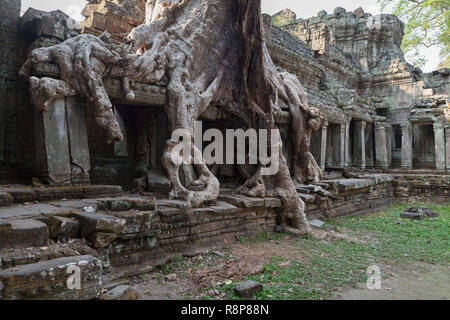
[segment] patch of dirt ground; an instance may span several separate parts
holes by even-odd
[[[342,300],[450,300],[450,267],[425,263],[415,263],[404,269],[397,270],[397,268],[390,266],[380,267],[382,277],[380,289],[368,289],[366,283],[358,284],[356,288],[343,288],[332,298]]]
[[[224,248],[213,248],[209,253],[196,256],[180,258],[159,271],[138,276],[139,280],[135,282],[136,276],[130,283],[140,299],[145,300],[158,300],[201,299],[206,295],[214,299],[227,299],[226,294],[210,288],[219,285],[238,281],[250,275],[262,273],[265,265],[271,262],[271,257],[276,256],[281,257],[286,260],[286,267],[292,261],[303,261],[302,249],[294,245],[293,238],[288,235],[278,240],[268,240],[256,242],[235,242]],[[450,270],[448,266],[419,263],[415,263],[407,266],[394,266],[386,265],[380,266],[382,278],[381,289],[368,290],[366,283],[361,283],[351,288],[338,288],[332,299],[358,300],[421,299],[450,299]],[[357,238],[349,237],[341,233],[316,231],[316,239],[324,241],[335,241],[344,240],[364,243],[368,241],[369,237]]]

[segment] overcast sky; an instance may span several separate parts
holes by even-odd
[[[308,18],[314,16],[321,10],[325,10],[331,13],[335,7],[343,7],[349,11],[354,10],[360,6],[367,12],[374,14],[380,13],[379,6],[376,0],[309,0],[305,1],[301,0],[262,0],[262,9],[264,13],[273,14],[286,8],[289,8],[297,13],[297,17]],[[80,22],[83,18],[80,13],[87,2],[84,0],[22,0],[22,12],[24,12],[30,7],[47,11],[60,9]],[[427,65],[422,69],[426,72],[429,72],[437,68],[439,61],[439,48],[424,48],[421,52],[426,55],[429,61]]]

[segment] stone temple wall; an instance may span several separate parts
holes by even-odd
[[[445,68],[426,75],[406,62],[400,49],[404,24],[394,15],[373,16],[360,9],[350,12],[337,7],[331,15],[322,10],[313,18],[300,19],[289,9],[272,16],[264,15],[266,43],[276,66],[296,75],[306,90],[310,104],[321,109],[327,120],[322,129],[312,135],[312,152],[323,171],[342,170],[348,167],[388,170],[396,166],[404,169],[423,168],[445,170],[450,169],[448,112],[449,72]],[[83,160],[68,164],[69,157],[56,160],[56,165],[62,169],[56,173],[47,172],[53,158],[45,149],[46,144],[51,145],[52,131],[50,127],[43,133],[39,126],[45,121],[40,113],[35,113],[29,104],[24,83],[17,78],[17,71],[27,53],[35,47],[53,45],[81,32],[100,34],[106,30],[113,34],[113,39],[119,41],[133,28],[141,23],[145,16],[145,0],[90,0],[83,12],[86,19],[79,25],[59,11],[47,13],[32,9],[19,18],[20,0],[6,1],[9,13],[2,21],[2,56],[3,66],[1,88],[10,94],[2,94],[0,137],[0,158],[3,181],[18,182],[18,176],[13,177],[14,170],[7,163],[17,164],[20,175],[29,179],[34,176],[41,176],[44,182],[63,183],[86,182],[91,171],[90,182],[124,185],[133,178],[135,162],[139,162],[139,152],[136,147],[142,134],[157,144],[159,140],[149,131],[145,133],[134,124],[140,118],[135,108],[120,99],[122,93],[117,78],[107,85],[117,115],[127,137],[125,143],[108,146],[104,144],[102,135],[96,132],[93,118],[89,111],[77,117],[86,119],[88,144],[81,149],[90,153]],[[165,88],[155,88],[142,94],[141,105],[152,106],[152,112],[162,112],[164,101],[158,91]],[[289,115],[284,105],[284,113],[277,120],[286,146],[285,151],[289,162],[291,153]],[[35,75],[57,77],[58,71],[53,72],[53,67],[37,66]],[[434,144],[432,156],[413,152],[422,143]],[[203,119],[218,124],[224,121],[211,107]],[[401,147],[395,144],[396,129],[402,131]],[[222,169],[224,176],[232,176],[232,170]],[[82,163],[82,173],[71,172]],[[85,107],[85,101],[76,102],[80,110]],[[152,167],[160,171],[160,164],[154,161]],[[154,132],[165,131],[164,126],[159,126]],[[118,179],[118,171],[127,179]],[[15,90],[7,90],[7,86],[13,86]],[[67,146],[62,145],[60,150],[67,150]],[[423,137],[418,137],[422,132],[427,134]],[[152,127],[148,122],[143,127]],[[69,125],[64,130],[71,130]]]
[[[315,156],[323,169],[349,167],[390,169],[397,167],[410,170],[426,168],[444,171],[450,168],[449,116],[450,71],[444,68],[427,74],[409,64],[405,59],[400,47],[404,33],[404,24],[394,15],[384,14],[373,16],[359,8],[351,13],[342,8],[337,8],[330,14],[322,10],[314,17],[306,19],[297,18],[296,14],[287,9],[274,15],[271,20],[276,26],[272,26],[272,42],[280,45],[272,53],[274,61],[299,76],[309,94],[310,103],[321,107],[325,112],[328,122],[320,134],[313,135],[313,144],[322,144],[322,149],[315,148]],[[284,56],[293,47],[292,42],[309,49],[309,55],[295,53],[294,63],[286,63]],[[336,148],[334,143],[324,143],[332,135],[332,141],[342,141],[343,145]],[[422,143],[431,144],[426,152],[418,149]],[[309,85],[317,77],[320,84],[319,88]],[[282,31],[289,34],[295,41],[285,41],[286,36]],[[401,136],[400,146],[395,143],[396,134]],[[329,130],[337,125],[341,130]],[[305,60],[309,67],[304,71]],[[302,74],[295,71],[302,68]],[[340,154],[340,159],[336,159],[336,154]],[[266,28],[271,27],[268,21]],[[336,134],[341,136],[333,139]],[[329,155],[334,155],[332,160]]]
[[[20,33],[20,26],[21,20],[20,16],[21,4],[21,0],[0,0],[0,11],[0,182],[11,181],[23,181],[24,177],[32,175],[34,170],[33,157],[34,153],[33,130],[34,121],[33,116],[33,110],[29,101],[27,87],[25,83],[19,79],[19,70],[25,59],[25,45]]]

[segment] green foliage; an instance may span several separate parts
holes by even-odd
[[[450,50],[450,0],[378,0],[383,10],[388,7],[392,7],[392,13],[396,15],[406,23],[405,30],[405,35],[402,46],[407,58],[418,67],[422,67],[426,62],[424,56],[420,54],[420,47],[431,47],[435,46],[441,49],[440,55],[443,62],[449,64]]]

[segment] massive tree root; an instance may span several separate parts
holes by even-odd
[[[109,66],[119,63],[123,58],[116,49],[104,42],[100,38],[90,35],[80,35],[55,46],[33,50],[29,59],[25,64],[20,72],[23,77],[30,77],[30,94],[32,101],[38,108],[45,109],[50,101],[58,97],[73,95],[74,91],[87,98],[92,104],[95,110],[95,119],[98,126],[106,132],[107,142],[120,141],[124,139],[118,123],[113,113],[112,106],[102,82],[102,77],[107,73]],[[30,75],[30,65],[35,62],[48,63],[54,63],[59,66],[60,80],[55,82],[44,78],[39,81]],[[47,101],[43,101],[44,97],[48,97]]]
[[[287,73],[280,75],[273,64],[264,41],[261,11],[261,0],[171,0],[162,1],[148,0],[148,15],[145,24],[132,31],[127,40],[127,46],[112,46],[94,36],[84,35],[71,39],[57,46],[33,51],[31,61],[58,63],[61,73],[61,79],[78,93],[88,98],[95,108],[98,125],[108,132],[108,142],[123,139],[101,79],[106,76],[122,78],[127,99],[134,100],[134,94],[129,83],[134,81],[151,84],[155,84],[164,79],[168,81],[168,102],[165,108],[172,133],[179,129],[186,130],[192,137],[195,122],[211,103],[222,108],[242,121],[248,129],[275,129],[273,113],[281,108],[273,101],[279,99],[288,105],[292,115],[295,145],[294,177],[299,183],[310,177],[317,181],[321,175],[320,170],[309,152],[311,132],[318,129],[323,121],[320,111],[308,106],[305,93],[296,77]],[[270,196],[281,197],[284,208],[279,218],[281,226],[287,231],[302,234],[311,232],[304,211],[304,204],[298,196],[284,156],[279,151],[279,171],[273,175],[263,175],[261,161],[251,175],[249,170],[246,175],[247,181],[237,192],[260,197]],[[182,185],[179,175],[181,153],[177,151],[180,141],[168,140],[162,161],[172,184],[171,197],[185,199],[193,207],[217,198],[219,191],[219,182],[202,161],[193,164],[198,178],[196,184],[205,185],[202,191],[193,191]],[[191,150],[195,157],[201,157],[200,151],[194,145]],[[23,73],[27,74],[30,62],[23,67]],[[274,147],[281,149],[281,142]]]
[[[168,176],[172,183],[172,190],[170,194],[171,197],[177,199],[184,199],[191,207],[198,207],[204,203],[218,198],[220,186],[218,179],[212,174],[203,160],[201,151],[192,143],[192,151],[199,164],[194,165],[198,175],[197,185],[205,185],[204,189],[200,191],[195,191],[189,190],[181,183],[179,175],[179,169],[183,161],[182,149],[175,151],[176,147],[180,145],[181,142],[169,140],[166,147],[162,160],[163,165],[166,169]]]

